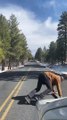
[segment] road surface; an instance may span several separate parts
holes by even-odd
[[[45,69],[45,67],[41,66],[37,65],[39,64],[34,63],[31,63],[27,64],[23,69],[22,67],[18,69],[8,72],[1,73],[0,76],[0,120],[38,120],[38,112],[36,108],[36,103],[33,99],[32,102],[29,104],[27,104],[25,100],[25,96],[33,89],[36,87],[37,83],[38,74],[42,71],[46,70]],[[65,79],[64,82],[62,84],[63,96],[67,96],[67,82]],[[47,88],[43,86],[41,90],[37,95],[45,89]],[[50,96],[45,96],[45,99],[50,98],[52,98],[52,96],[48,95]]]

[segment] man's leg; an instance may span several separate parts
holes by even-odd
[[[55,99],[59,97],[55,94],[57,93],[53,93],[51,94]]]
[[[42,83],[40,75],[38,79],[37,87],[28,94],[26,98],[25,96],[25,98],[28,103],[30,103],[30,100],[35,94],[37,92],[41,89]]]
[[[41,99],[46,95],[53,92],[52,89],[52,87],[50,81],[48,77],[47,78],[45,74],[43,84],[45,81],[45,84],[47,88],[47,89],[43,91],[40,95],[40,99]]]

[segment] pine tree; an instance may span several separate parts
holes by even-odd
[[[50,44],[48,52],[48,58],[49,60],[48,61],[53,64],[56,62],[56,43],[52,41]]]
[[[9,28],[7,19],[2,15],[0,15],[0,49],[1,55],[0,53],[1,57],[2,65],[2,70],[4,70],[6,57],[7,57],[9,46],[10,48],[10,41]]]
[[[63,61],[64,63],[67,59],[67,12],[63,12],[61,16],[60,17],[60,18],[57,30],[58,30],[58,34],[57,45],[57,49],[58,53],[57,51],[58,60],[62,62],[63,65]]]
[[[41,48],[38,48],[35,54],[35,59],[39,60],[37,61],[42,61],[42,55],[43,53]]]
[[[9,62],[8,69],[11,69],[11,65],[12,61],[14,61],[15,58],[16,60],[16,49],[15,49],[18,43],[20,31],[18,28],[18,24],[17,19],[15,16],[15,15],[12,14],[10,17],[9,23],[10,31],[10,47],[8,57],[9,58]]]

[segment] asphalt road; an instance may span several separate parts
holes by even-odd
[[[36,64],[33,65],[33,66],[29,64],[29,65],[27,64],[24,68],[20,68],[13,71],[2,73],[0,75],[0,120],[38,120],[38,112],[36,108],[36,101],[33,99],[30,104],[27,104],[25,100],[25,96],[33,89],[36,87],[37,83],[38,74],[42,71],[46,70],[45,69],[45,68]],[[67,80],[63,80],[65,81],[62,84],[63,96],[67,96]],[[43,86],[41,90],[37,95],[45,89],[47,88]],[[45,99],[50,98],[52,98],[52,96],[45,96]]]

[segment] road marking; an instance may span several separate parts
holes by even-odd
[[[19,86],[21,84],[22,80],[21,79],[12,91],[11,93],[4,102],[1,106],[0,109],[0,113],[2,110],[10,99],[16,90]]]
[[[15,100],[11,100],[11,101],[7,108],[0,119],[1,120],[5,120],[8,113],[13,104]],[[21,89],[23,82],[22,82],[14,95],[14,97],[18,95],[16,94],[18,94],[20,89]]]

